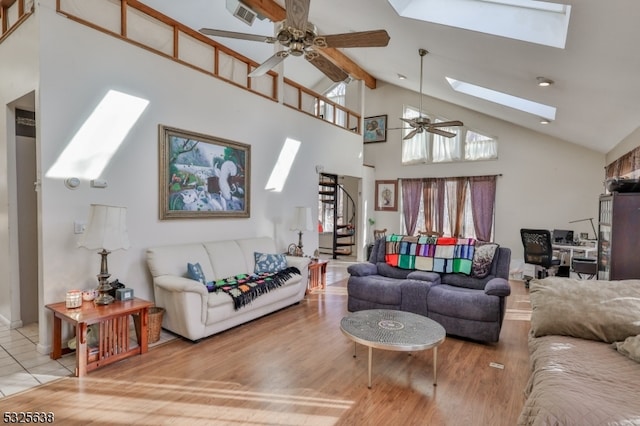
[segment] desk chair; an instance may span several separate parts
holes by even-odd
[[[597,273],[598,266],[595,259],[583,258],[578,258],[574,257],[571,261],[571,267],[573,271],[577,274],[580,279],[591,279],[595,277]],[[582,277],[584,273],[586,277]]]
[[[536,278],[543,278],[549,275],[549,270],[557,268],[560,264],[560,259],[553,257],[553,250],[551,240],[551,234],[549,230],[539,229],[521,229],[520,232],[524,250],[524,259],[526,264],[536,265],[535,272]],[[528,289],[530,280],[535,277],[524,276],[525,286]]]

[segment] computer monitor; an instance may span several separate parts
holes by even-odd
[[[558,244],[572,244],[574,240],[574,232],[571,230],[558,230],[554,229],[552,235],[553,243]]]

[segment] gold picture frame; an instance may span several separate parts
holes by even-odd
[[[161,220],[171,219],[220,218],[250,218],[250,162],[251,146],[246,144],[166,126],[159,124],[159,215]]]

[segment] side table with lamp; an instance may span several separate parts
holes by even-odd
[[[149,309],[154,303],[133,297],[133,289],[125,289],[117,301],[110,293],[113,289],[108,280],[110,276],[107,265],[107,256],[112,250],[126,249],[130,247],[126,226],[126,208],[93,204],[90,207],[89,223],[78,245],[90,249],[100,249],[101,263],[98,278],[97,296],[93,300],[89,297],[82,302],[81,293],[77,290],[69,291],[65,301],[46,305],[54,314],[51,359],[57,359],[72,350],[62,348],[62,321],[72,324],[75,328],[76,364],[75,375],[80,377],[97,368],[137,354],[142,354],[148,351],[148,337]],[[137,346],[132,344],[130,337],[130,317],[135,315],[140,318],[135,323],[137,338]],[[97,331],[97,343],[94,348],[89,348],[88,327],[95,324]]]

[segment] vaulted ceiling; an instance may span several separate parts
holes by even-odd
[[[608,1],[578,0],[571,3],[571,13],[565,49],[556,48],[399,16],[387,0],[311,0],[309,18],[317,27],[319,34],[331,34],[378,29],[386,29],[390,36],[388,47],[335,49],[327,55],[356,78],[365,80],[368,87],[374,87],[377,81],[383,81],[415,91],[419,91],[419,47],[429,51],[424,63],[424,94],[605,153],[640,126],[640,50],[636,45],[640,40],[640,26],[636,24],[640,13],[640,2],[633,0],[614,0]],[[141,0],[146,4],[196,29],[204,27],[273,36],[273,23],[268,19],[256,19],[251,27],[232,16],[225,6],[225,0]],[[454,91],[444,77],[453,78],[558,108],[555,120],[546,125],[540,124],[539,117]],[[303,58],[289,58],[283,63],[285,76],[311,87],[324,76]],[[216,40],[259,62],[264,61],[274,53],[274,45],[259,42],[218,38]],[[278,20],[284,14],[284,0],[245,0],[244,3],[263,16]],[[553,80],[554,84],[545,88],[538,87],[536,79],[539,75]],[[398,73],[407,76],[405,80],[398,79]],[[428,4],[433,0],[421,0]]]

